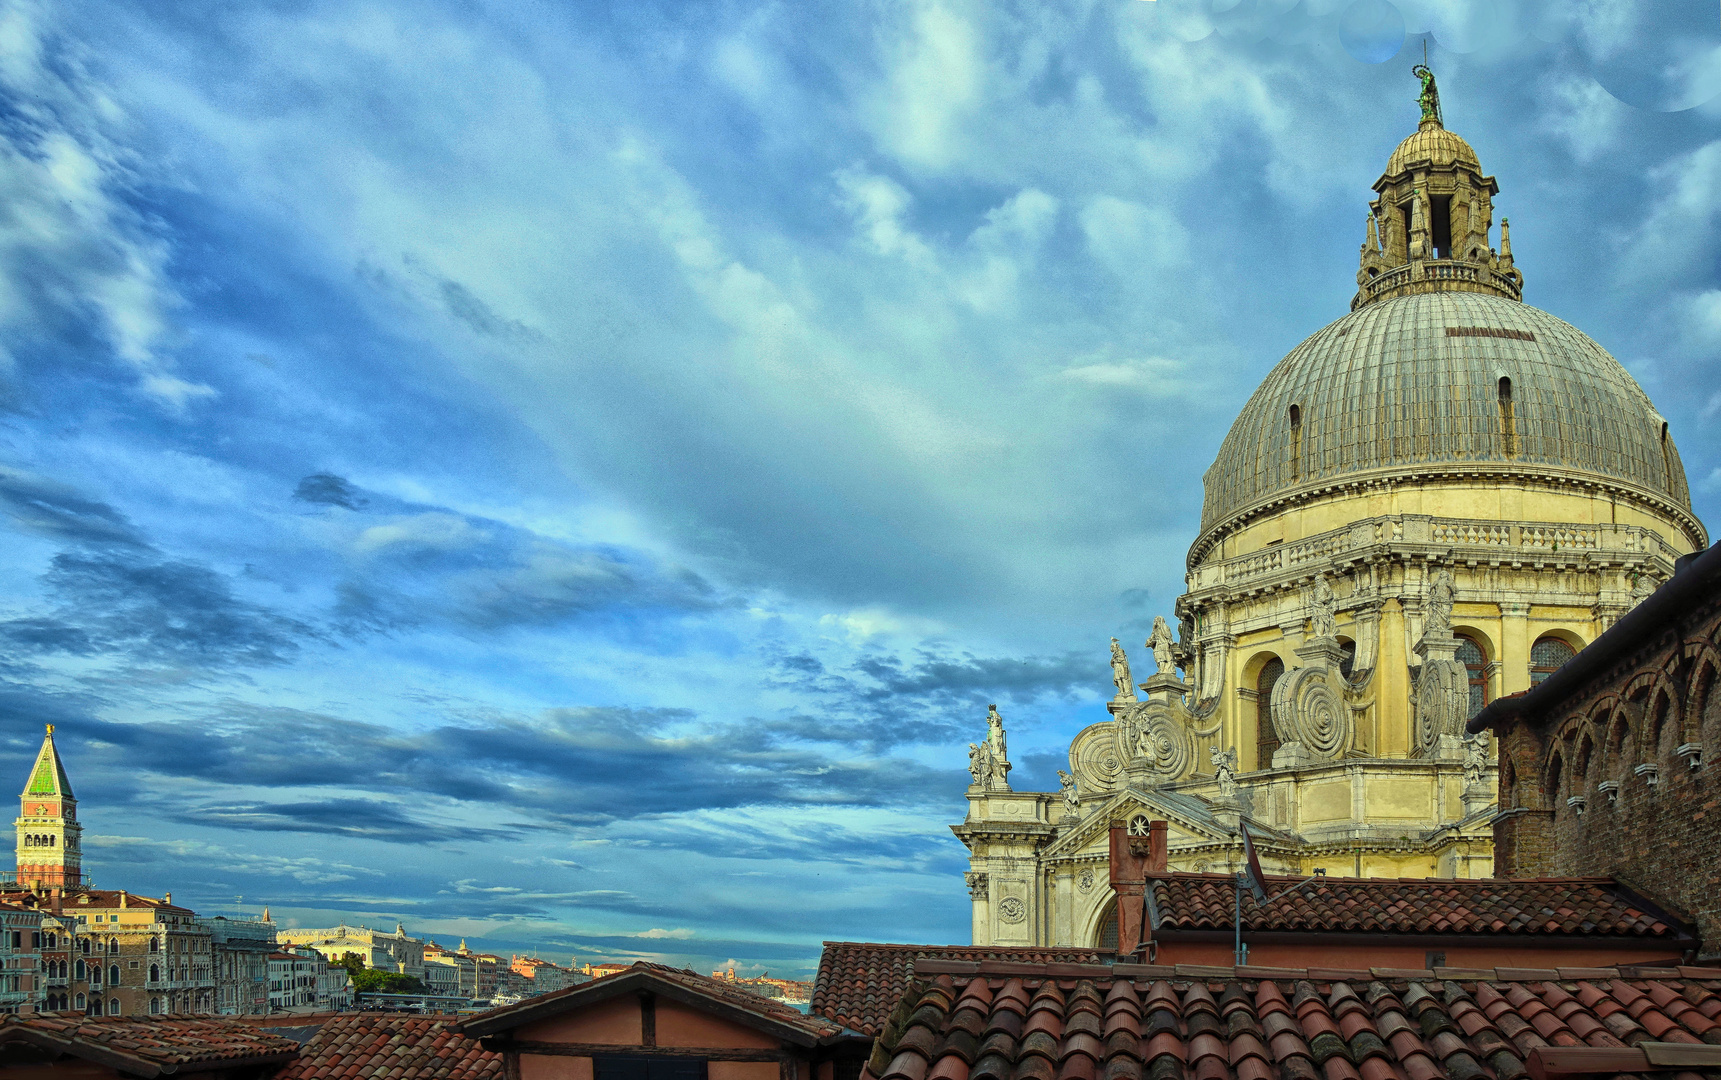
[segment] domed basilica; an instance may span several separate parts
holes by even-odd
[[[1145,836],[1151,821],[1167,821],[1170,870],[1231,871],[1239,866],[1244,821],[1268,873],[1395,877],[1490,877],[1497,769],[1489,735],[1466,741],[1462,726],[1483,703],[1537,683],[1671,575],[1674,559],[1708,544],[1665,421],[1627,371],[1588,335],[1524,302],[1505,218],[1493,246],[1493,200],[1499,188],[1465,140],[1444,128],[1431,76],[1425,76],[1420,127],[1395,149],[1374,189],[1351,312],[1312,335],[1275,366],[1241,411],[1204,478],[1205,503],[1173,629],[1161,618],[1139,661],[1156,669],[1143,683],[1114,639],[1112,716],[1075,736],[1059,793],[1012,792],[1002,719],[993,711],[986,740],[971,747],[967,818],[953,829],[969,849],[974,944],[1115,947],[1117,915],[1108,877],[1108,835],[1114,822]]]

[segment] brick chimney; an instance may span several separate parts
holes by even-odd
[[[1130,837],[1125,823],[1117,822],[1111,826],[1109,840],[1111,885],[1116,895],[1118,930],[1117,952],[1119,956],[1133,955],[1143,945],[1144,895],[1148,874],[1167,872],[1168,864],[1168,822],[1161,820],[1149,822],[1147,837]]]

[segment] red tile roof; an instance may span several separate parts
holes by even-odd
[[[776,1030],[790,1029],[791,1038],[802,1038],[810,1044],[842,1036],[843,1026],[816,1015],[806,1015],[789,1005],[692,971],[641,961],[613,975],[536,996],[471,1017],[463,1021],[463,1028],[483,1036],[632,991],[635,981],[651,984],[662,990],[679,990],[684,1000],[696,1005],[698,998],[714,1000],[728,1008],[748,1013],[771,1025],[777,1025]]]
[[[924,959],[969,961],[996,960],[1023,963],[1098,963],[1102,954],[1093,949],[1065,948],[941,946],[844,942],[825,942],[812,996],[811,1012],[869,1035],[876,1035],[910,979],[913,962]]]
[[[0,1043],[24,1042],[149,1078],[165,1072],[186,1072],[229,1067],[242,1063],[265,1063],[288,1060],[299,1051],[297,1042],[230,1018],[177,1016],[150,1018],[93,1018],[70,1012],[21,1017],[5,1016],[0,1024]]]
[[[1018,965],[965,965],[931,961],[921,969],[949,969],[916,982],[892,1013],[885,1034],[877,1039],[862,1080],[1431,1080],[1511,1080],[1544,1072],[1554,1051],[1577,1058],[1580,1073],[1649,1068],[1656,1055],[1709,1071],[1721,1065],[1721,968],[1507,970],[1467,973],[1212,968],[1131,966],[1031,970]]]
[[[503,1055],[483,1049],[477,1040],[458,1033],[453,1017],[429,1017],[375,1013],[347,1013],[328,1018],[302,1049],[299,1057],[278,1074],[274,1080],[385,1080],[500,1080],[503,1074]]]
[[[1268,907],[1262,908],[1246,895],[1243,910],[1245,931],[1308,931],[1423,934],[1620,936],[1684,941],[1692,937],[1690,927],[1607,878],[1532,879],[1390,879],[1318,878],[1299,889],[1294,888],[1303,878],[1267,877]],[[1234,875],[1173,873],[1151,879],[1149,921],[1156,935],[1163,931],[1232,929],[1235,910]]]

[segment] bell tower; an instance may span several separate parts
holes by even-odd
[[[81,862],[81,827],[76,818],[76,799],[54,744],[53,725],[47,725],[45,737],[26,786],[21,794],[21,814],[15,821],[17,881],[23,886],[74,887],[82,885]]]
[[[1374,189],[1378,196],[1370,205],[1352,309],[1394,296],[1439,291],[1480,292],[1521,301],[1523,276],[1513,265],[1507,222],[1502,218],[1499,249],[1492,248],[1493,198],[1500,191],[1494,177],[1484,174],[1474,151],[1465,140],[1444,128],[1435,76],[1425,64],[1412,69],[1421,83],[1419,129],[1397,146]]]

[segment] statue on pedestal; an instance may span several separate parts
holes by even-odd
[[[1487,735],[1483,734],[1465,739],[1465,750],[1463,768],[1465,780],[1464,786],[1466,791],[1478,789],[1483,786],[1488,756]]]
[[[1176,643],[1166,621],[1163,616],[1155,616],[1151,634],[1145,644],[1152,651],[1156,665],[1156,675],[1164,675],[1175,676],[1175,666],[1173,651]]]
[[[1335,601],[1335,594],[1324,575],[1316,577],[1313,585],[1310,609],[1310,637],[1315,638],[1336,638]]]
[[[1220,797],[1229,799],[1234,797],[1236,792],[1236,778],[1237,752],[1235,748],[1227,748],[1223,750],[1215,746],[1210,748],[1210,759],[1215,769],[1216,780]]]
[[[1114,675],[1114,682],[1117,692],[1114,701],[1135,701],[1134,686],[1127,657],[1117,638],[1113,637],[1111,641],[1111,663]]]
[[[1076,777],[1063,770],[1058,770],[1061,794],[1064,802],[1065,810],[1064,819],[1073,819],[1078,816],[1079,808],[1079,797]]]
[[[1436,574],[1430,586],[1424,630],[1424,636],[1450,636],[1455,593],[1452,573],[1443,567]]]

